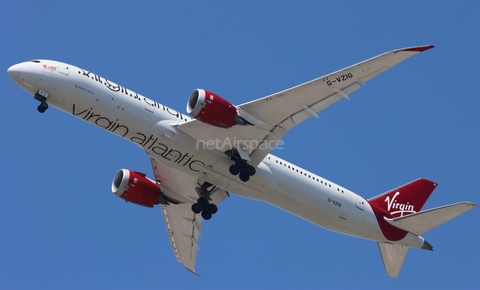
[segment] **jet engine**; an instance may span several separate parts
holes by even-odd
[[[155,182],[147,178],[146,174],[125,169],[121,169],[115,176],[112,183],[112,192],[119,197],[129,202],[148,207],[152,207],[155,205],[160,203],[161,193]]]
[[[196,89],[191,95],[187,103],[187,112],[193,117],[201,121],[210,125],[222,128],[229,128],[236,124],[239,120],[236,107],[221,97],[211,92],[201,89]]]

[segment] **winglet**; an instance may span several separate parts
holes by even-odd
[[[418,52],[422,52],[430,49],[436,47],[432,45],[428,45],[426,46],[422,46],[412,47],[399,50],[402,51],[407,51]]]

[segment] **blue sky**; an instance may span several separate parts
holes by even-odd
[[[1,115],[0,170],[3,178],[0,207],[0,289],[301,289],[404,288],[471,289],[479,287],[478,262],[480,258],[480,212],[477,208],[423,235],[434,247],[434,252],[410,249],[398,280],[386,276],[376,243],[330,232],[263,202],[250,200],[234,195],[220,204],[218,213],[203,226],[196,268],[201,277],[190,274],[174,259],[160,211],[125,203],[110,192],[111,180],[119,168],[128,168],[152,175],[148,157],[137,146],[52,108],[42,115],[36,111],[37,102],[10,80],[5,70],[13,64],[38,58],[59,60],[79,66],[183,112],[190,93],[198,87],[213,91],[235,104],[243,103],[296,85],[390,50],[411,46],[433,44],[436,48],[413,57],[368,83],[365,87],[320,113],[320,118],[307,121],[286,136],[284,150],[276,150],[275,154],[366,197],[371,197],[417,178],[424,177],[440,183],[424,207],[430,208],[460,201],[480,202],[480,113],[480,100],[478,90],[480,38],[479,1],[417,1],[139,1],[135,3],[90,1],[4,1],[0,14],[2,49],[0,59],[3,108]]]

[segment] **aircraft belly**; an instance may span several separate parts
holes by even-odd
[[[318,186],[314,180],[303,180],[301,176],[281,167],[276,167],[275,164],[272,164],[273,171],[278,184],[276,188],[269,197],[268,202],[283,209],[309,221],[320,226],[327,228],[334,228],[340,221],[341,209],[338,205],[328,201],[328,199],[335,195],[332,190],[330,195],[327,191],[323,190]],[[335,198],[335,201],[338,202],[339,198]]]
[[[266,201],[276,206],[315,224],[333,231],[367,239],[384,239],[374,215],[373,211],[363,198],[348,190],[339,187],[335,184],[323,179],[321,183],[317,181],[317,177],[311,178],[305,177],[305,174],[297,174],[296,170],[288,170],[288,167],[282,166],[277,163],[272,163],[270,166],[277,182],[277,186],[270,194],[266,196]]]

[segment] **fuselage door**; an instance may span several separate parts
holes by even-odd
[[[363,211],[364,209],[365,200],[361,197],[357,195],[356,198],[356,207],[361,210]]]
[[[271,164],[271,156],[269,155],[267,155],[263,160],[264,163],[270,166]]]
[[[340,192],[341,197],[340,212],[339,217],[344,220],[347,220],[349,213],[350,210],[350,206],[349,205],[353,204],[353,198],[352,194],[347,191],[341,190],[341,194]]]
[[[63,63],[59,63],[59,73],[60,73],[67,76],[69,75],[69,69],[68,65]]]

